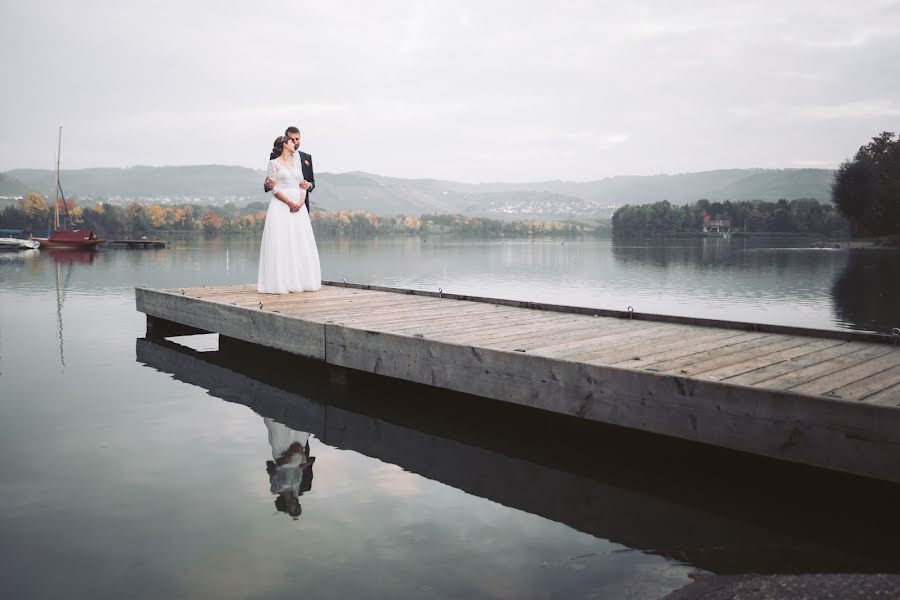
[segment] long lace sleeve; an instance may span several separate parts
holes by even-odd
[[[276,159],[273,159],[268,162],[266,174],[267,178],[275,181],[275,185],[272,189],[273,194],[279,191],[277,180],[277,172]]]

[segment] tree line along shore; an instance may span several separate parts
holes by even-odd
[[[232,204],[221,206],[207,206],[195,204],[167,205],[132,203],[124,207],[108,203],[96,203],[92,206],[82,206],[74,199],[68,199],[65,208],[59,199],[60,213],[68,212],[72,227],[90,229],[101,235],[123,234],[133,236],[156,235],[168,232],[203,232],[207,234],[261,234],[265,223],[266,205],[257,201],[240,208]],[[532,220],[503,221],[495,219],[459,215],[381,216],[362,210],[329,212],[313,209],[310,216],[316,235],[409,235],[427,233],[453,234],[486,237],[541,235],[560,237],[577,237],[593,230],[595,226],[582,223]],[[43,196],[32,192],[19,201],[0,212],[0,229],[20,229],[36,235],[47,232],[54,207]]]
[[[773,233],[814,234],[837,237],[871,238],[876,237],[887,238],[888,245],[897,246],[900,242],[900,138],[892,132],[882,132],[858,149],[853,158],[843,162],[835,173],[831,187],[831,203],[824,204],[810,198],[769,202],[758,201],[720,202],[699,201],[682,206],[674,206],[667,202],[621,207],[612,217],[613,232],[619,235],[668,235],[710,231],[717,233]]]
[[[711,223],[728,223],[728,231],[736,235],[813,235],[845,238],[851,236],[852,224],[831,205],[805,198],[788,201],[711,202],[704,200],[681,206],[664,201],[650,204],[624,206],[616,211],[610,223],[593,223],[526,220],[504,221],[482,217],[442,214],[425,214],[418,216],[380,216],[363,210],[345,211],[312,210],[311,219],[315,234],[321,236],[356,236],[442,234],[478,237],[522,237],[531,235],[571,238],[594,234],[624,236],[685,236],[704,235],[704,228]],[[210,206],[197,204],[165,205],[132,203],[125,206],[107,203],[83,206],[73,199],[68,199],[65,208],[59,200],[61,215],[67,211],[72,228],[88,228],[102,236],[121,235],[138,237],[176,232],[201,232],[208,235],[225,234],[262,234],[266,215],[265,204],[257,202],[240,207],[234,205]],[[0,229],[18,229],[36,235],[47,233],[52,219],[52,203],[36,193],[29,193],[26,197],[0,212]]]
[[[618,235],[670,235],[689,234],[713,230],[717,233],[730,233],[809,234],[847,237],[850,233],[850,223],[831,205],[821,203],[814,199],[803,198],[773,202],[753,201],[731,202],[711,202],[705,199],[681,206],[673,205],[666,201],[651,204],[623,206],[612,215],[613,232]]]

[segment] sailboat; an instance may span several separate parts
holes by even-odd
[[[60,229],[59,210],[60,198],[68,219],[68,210],[66,202],[61,186],[60,177],[61,125],[59,131],[59,146],[57,156],[55,197],[54,208],[54,231],[46,238],[33,238],[39,242],[41,247],[62,248],[72,248],[89,249],[106,242],[99,238],[90,229]]]

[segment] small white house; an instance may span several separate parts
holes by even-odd
[[[731,223],[730,219],[713,219],[704,217],[702,228],[703,233],[704,232],[727,233],[732,231]]]

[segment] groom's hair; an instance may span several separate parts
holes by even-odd
[[[296,133],[299,134],[300,130],[295,126],[289,126],[285,131],[285,136]]]

